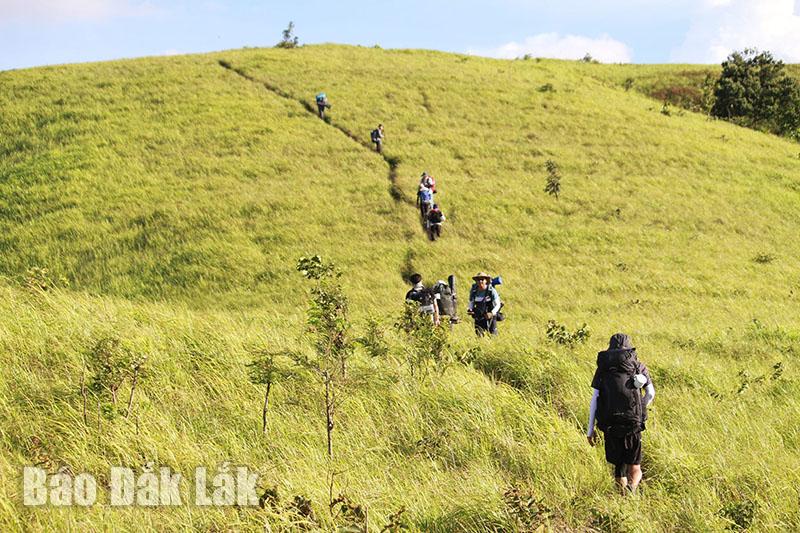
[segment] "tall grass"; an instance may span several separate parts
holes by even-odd
[[[616,67],[553,61],[500,61],[432,52],[314,46],[288,50],[245,50],[0,73],[0,271],[5,277],[0,290],[0,436],[0,521],[9,529],[255,529],[294,527],[290,503],[296,495],[310,498],[321,530],[337,527],[327,507],[331,471],[338,489],[369,509],[371,530],[377,531],[402,507],[412,528],[429,531],[522,529],[503,494],[512,486],[535,497],[550,511],[535,519],[556,530],[705,531],[744,526],[762,530],[798,528],[797,338],[798,158],[797,144],[691,114],[663,116],[658,102],[598,79],[619,77]],[[363,331],[370,314],[390,325],[400,313],[404,273],[421,271],[429,282],[456,273],[463,308],[470,276],[480,269],[503,275],[507,315],[499,339],[475,339],[468,323],[454,327],[451,350],[465,359],[438,375],[412,378],[403,360],[403,338],[388,329],[386,357],[357,352],[336,431],[336,464],[327,464],[320,388],[303,372],[274,388],[267,436],[261,432],[262,391],[247,379],[250,346],[302,351],[307,295],[294,261],[316,252],[340,264],[356,330]],[[103,474],[110,465],[167,465],[184,472],[230,460],[260,469],[265,487],[277,487],[281,503],[273,509],[199,509],[28,508],[21,505],[21,466],[38,463]],[[652,372],[658,393],[644,440],[645,486],[636,501],[616,498],[602,451],[586,445],[584,427],[595,354],[613,332],[629,332]],[[149,357],[131,418],[102,416],[91,402],[84,426],[80,383],[86,354],[98,339],[115,334]],[[389,162],[405,197],[412,198],[423,169],[437,177],[438,200],[448,218],[441,241],[427,242],[411,205],[393,198]],[[573,329],[586,321],[593,332],[588,342],[569,349],[548,343],[544,330],[550,318]],[[45,267],[61,288],[44,292],[25,287],[30,267]],[[331,99],[330,124],[316,119],[304,106],[322,89]],[[559,200],[544,193],[547,159],[557,162],[562,176]],[[386,126],[385,159],[369,150],[369,132],[379,121]]]

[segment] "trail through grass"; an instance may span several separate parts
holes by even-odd
[[[398,514],[419,531],[554,530],[652,531],[799,530],[800,407],[797,371],[800,285],[794,258],[800,255],[800,150],[796,144],[691,113],[661,114],[661,103],[618,85],[631,74],[623,67],[556,61],[503,61],[417,50],[387,50],[329,45],[286,50],[256,49],[0,72],[0,397],[0,476],[0,522],[5,530],[263,530],[296,529],[301,519],[292,502],[299,496],[310,499],[317,530],[345,525],[328,510],[331,472],[336,472],[336,491],[369,508],[370,531],[378,531]],[[21,506],[21,467],[29,463],[105,475],[110,465],[165,465],[184,472],[225,462],[250,465],[262,472],[262,489],[277,489],[280,502],[265,509],[176,507],[63,509]],[[264,389],[248,382],[251,348],[304,351],[308,288],[295,268],[298,257],[321,254],[339,265],[356,337],[366,334],[366,318],[377,317],[386,329],[387,355],[374,359],[361,347],[352,358],[352,384],[342,393],[335,465],[327,463],[319,381],[304,371],[273,388],[267,436],[260,431]],[[644,490],[636,500],[618,499],[601,449],[587,446],[584,427],[596,354],[617,330],[629,333],[654,377],[657,395],[644,441]],[[456,325],[451,336],[452,363],[444,373],[412,378],[405,360],[406,341],[391,325],[398,319],[409,273],[419,271],[429,283],[455,273],[463,312],[471,275],[480,270],[503,275],[507,316],[498,339],[475,339],[470,323]],[[89,407],[85,426],[81,385],[87,355],[101,338],[118,337],[149,358],[129,418]],[[449,217],[442,240],[428,242],[409,204],[423,169],[437,178],[438,200]],[[574,347],[556,346],[544,334],[550,319],[572,330],[587,322],[592,336]],[[562,188],[558,200],[545,193],[548,159],[559,164]],[[334,105],[328,122],[315,118],[312,97],[324,89]],[[381,161],[371,149],[368,132],[380,121],[388,133]],[[542,505],[523,520],[507,494],[525,494]],[[41,291],[42,275],[57,287]],[[127,400],[130,381],[118,393]]]

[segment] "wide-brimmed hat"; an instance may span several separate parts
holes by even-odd
[[[479,272],[479,273],[471,278],[475,281],[477,281],[481,279],[486,279],[490,281],[491,281],[491,276],[487,274],[484,272]]]

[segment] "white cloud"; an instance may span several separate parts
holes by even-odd
[[[720,63],[733,51],[752,47],[771,52],[778,58],[788,62],[800,62],[800,0],[706,0],[697,7],[693,17],[693,21],[683,43],[671,52],[672,61],[683,62]]]
[[[51,22],[94,21],[122,17],[150,15],[158,11],[150,2],[135,0],[0,0],[0,24],[11,22]]]
[[[575,35],[561,35],[557,33],[545,33],[525,38],[522,42],[510,42],[495,48],[487,49],[469,49],[468,54],[510,59],[529,54],[535,57],[543,57],[565,59],[580,59],[588,52],[594,59],[604,62],[630,62],[632,54],[630,49],[627,45],[604,34],[597,38]]]

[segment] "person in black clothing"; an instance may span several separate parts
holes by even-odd
[[[427,213],[426,228],[428,230],[431,241],[436,239],[434,238],[441,236],[441,225],[446,218],[437,204],[434,203],[431,208]]]
[[[641,464],[642,446],[641,431],[645,429],[646,409],[656,394],[646,365],[640,361],[628,335],[618,332],[611,337],[608,349],[598,353],[597,361],[598,365],[591,383],[593,393],[590,404],[587,438],[591,446],[596,445],[595,420],[605,436],[605,455],[608,462],[614,465],[614,477],[623,494],[635,491],[642,477]]]
[[[420,313],[428,314],[432,316],[434,324],[438,326],[440,319],[439,314],[438,303],[436,299],[438,295],[436,295],[422,284],[422,275],[415,273],[409,278],[413,285],[411,289],[406,293],[405,300],[415,302],[419,304],[419,309]]]

